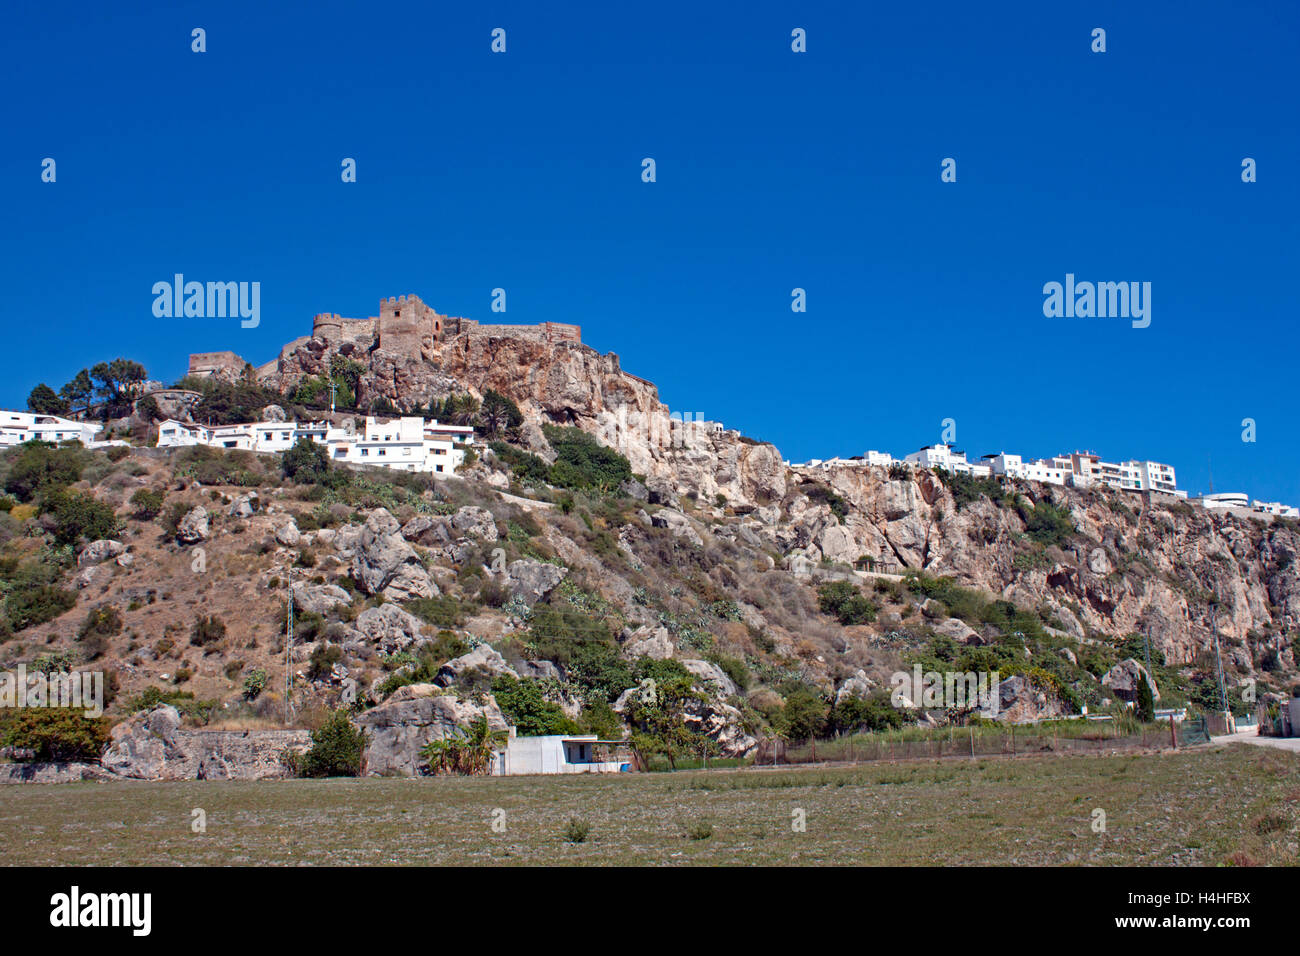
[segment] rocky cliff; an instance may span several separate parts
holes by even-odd
[[[361,401],[382,397],[405,408],[466,391],[479,397],[490,388],[514,398],[529,423],[575,425],[624,454],[649,487],[651,502],[671,504],[685,495],[709,505],[722,496],[730,513],[751,514],[741,522],[753,537],[785,557],[851,564],[864,559],[946,575],[1030,606],[1045,605],[1073,636],[1118,635],[1144,629],[1172,663],[1187,664],[1212,647],[1215,608],[1222,641],[1238,669],[1251,673],[1261,660],[1292,667],[1289,633],[1300,624],[1300,580],[1293,560],[1300,541],[1294,522],[1265,522],[1217,515],[1171,500],[1153,502],[1137,495],[1020,485],[1027,501],[1049,500],[1067,509],[1077,533],[1047,549],[1026,541],[1026,522],[1017,509],[982,497],[961,507],[938,476],[925,472],[892,481],[882,468],[845,467],[821,473],[787,469],[775,447],[700,423],[675,421],[651,383],[621,370],[617,354],[600,354],[586,345],[495,334],[486,326],[441,342],[425,342],[419,354],[341,348],[367,367],[359,389]],[[264,381],[280,390],[327,368],[335,345],[316,337],[288,345]],[[815,489],[826,487],[845,504],[833,509]]]

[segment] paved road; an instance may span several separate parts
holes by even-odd
[[[1245,743],[1260,746],[1266,746],[1300,753],[1300,738],[1287,738],[1265,737],[1258,736],[1254,726],[1246,730],[1232,735],[1216,736],[1211,738],[1213,743]]]

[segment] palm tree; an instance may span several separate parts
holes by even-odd
[[[485,716],[480,715],[469,727],[468,732],[458,729],[453,735],[429,741],[421,751],[421,755],[433,774],[454,773],[465,775],[482,775],[488,772],[495,752],[506,744],[508,732],[491,730]]]

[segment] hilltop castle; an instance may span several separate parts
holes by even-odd
[[[344,352],[381,350],[395,354],[416,357],[461,335],[522,338],[552,344],[581,344],[581,326],[562,323],[546,322],[535,325],[481,324],[475,320],[439,314],[414,294],[381,299],[378,317],[348,318],[329,313],[316,314],[311,336],[299,339],[284,348],[285,353],[312,340],[320,340],[330,347]],[[237,377],[248,363],[232,352],[194,353],[189,358],[188,374],[201,377]],[[259,375],[273,371],[276,365],[274,361],[256,370]]]

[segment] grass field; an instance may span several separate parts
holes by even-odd
[[[1240,745],[1157,754],[1114,756],[1047,756],[883,763],[854,767],[515,778],[77,784],[0,787],[0,841],[8,864],[381,864],[487,864],[1108,865],[1296,864],[1300,811],[1300,755]],[[572,816],[590,827],[583,843],[567,842],[563,831]],[[195,807],[206,812],[206,833],[191,832]],[[1106,832],[1093,832],[1094,809],[1106,811]],[[807,830],[797,833],[792,823],[801,809]]]

